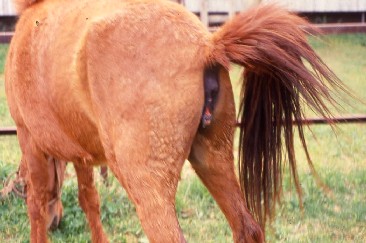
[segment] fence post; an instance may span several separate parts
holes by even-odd
[[[235,1],[233,0],[228,0],[229,3],[227,4],[229,4],[228,15],[229,18],[233,17],[235,14]]]
[[[185,0],[172,0],[178,3],[183,5],[184,7],[185,5]]]
[[[209,16],[208,9],[208,0],[201,0],[201,4],[200,17],[203,24],[207,27],[209,27],[209,21],[208,14]]]

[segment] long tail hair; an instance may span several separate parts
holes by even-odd
[[[292,176],[301,201],[301,193],[296,166],[294,146],[294,122],[299,123],[304,118],[303,105],[305,104],[323,117],[330,118],[331,114],[326,104],[337,105],[331,94],[331,89],[344,90],[343,86],[337,77],[318,56],[307,42],[306,31],[312,28],[307,21],[274,5],[264,5],[237,15],[214,34],[213,39],[214,46],[209,61],[217,63],[228,69],[231,62],[241,65],[245,68],[242,86],[241,99],[239,114],[241,120],[239,150],[239,180],[246,199],[247,206],[253,213],[256,219],[264,226],[267,218],[273,215],[275,203],[280,198],[282,183],[283,159],[287,158]],[[311,167],[311,162],[304,137],[303,128],[300,123],[297,130]],[[310,69],[303,63],[308,62]]]

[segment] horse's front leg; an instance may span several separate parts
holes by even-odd
[[[47,242],[47,226],[48,204],[50,193],[48,189],[48,162],[46,156],[37,146],[33,141],[28,131],[24,128],[18,126],[18,137],[21,149],[22,149],[22,160],[27,164],[29,179],[27,182],[27,207],[31,228],[31,236],[30,242],[35,243],[42,243]]]
[[[78,162],[73,164],[77,175],[78,185],[78,193],[79,203],[81,207],[86,215],[88,222],[92,235],[92,242],[96,243],[96,242],[100,243],[109,242],[104,232],[101,221],[100,214],[100,203],[99,196],[94,184],[94,180],[93,167],[81,164],[83,162]]]

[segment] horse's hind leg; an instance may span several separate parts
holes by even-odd
[[[22,160],[27,163],[29,178],[27,188],[27,208],[31,226],[31,237],[30,241],[33,243],[42,243],[47,242],[47,223],[48,207],[47,205],[49,200],[48,181],[48,162],[46,156],[37,146],[33,141],[28,131],[24,128],[18,126],[18,137],[21,149],[22,149]]]
[[[255,242],[264,242],[263,234],[259,226],[254,220],[245,206],[245,202],[237,179],[234,171],[233,150],[233,143],[235,124],[235,114],[234,103],[229,78],[226,72],[221,71],[220,76],[220,91],[214,115],[214,119],[211,125],[206,128],[199,129],[192,146],[189,159],[194,169],[202,181],[208,189],[218,204],[225,215],[232,229],[235,242],[244,242],[248,243]]]
[[[242,195],[239,185],[234,172],[234,166],[231,146],[222,146],[219,150],[215,150],[213,143],[202,135],[198,134],[193,145],[191,154],[189,159],[194,169],[204,184],[208,189],[218,204],[225,215],[232,229],[235,242],[243,242],[247,243],[256,242],[264,242],[262,232],[259,226],[254,220],[245,206],[245,202]]]
[[[131,121],[124,133],[116,134],[116,137],[123,138],[118,140],[114,145],[116,161],[109,160],[109,167],[124,187],[135,206],[143,229],[150,242],[162,243],[185,242],[185,241],[178,222],[175,209],[175,198],[177,186],[184,160],[189,151],[188,140],[184,147],[180,139],[185,136],[176,135],[176,130],[165,127],[158,129],[154,129],[154,132],[147,132],[143,127],[147,128],[149,126],[139,126],[142,121]]]
[[[132,200],[136,208],[142,227],[150,242],[154,243],[168,243],[185,242],[185,240],[182,233],[176,216],[175,205],[175,197],[178,175],[167,175],[162,170],[158,170],[149,166],[142,166],[128,175],[122,175],[117,172],[116,175],[119,178],[123,177],[124,184],[131,200]]]
[[[173,176],[176,178],[170,178],[171,175],[168,176],[161,174],[161,171],[147,167],[142,167],[126,176],[122,176],[126,182],[125,185],[131,199],[134,203],[140,220],[145,233],[151,242],[161,243],[180,242],[185,242],[183,235],[176,217],[175,206],[175,198],[177,175]],[[116,174],[119,179],[121,177],[118,172]]]
[[[100,202],[98,193],[94,185],[94,180],[93,167],[81,164],[83,162],[73,163],[76,171],[78,183],[78,193],[79,203],[81,207],[86,215],[92,235],[92,242],[109,242],[103,230],[100,215]]]
[[[162,161],[158,161],[151,159],[144,161],[137,161],[135,160],[120,162],[111,166],[112,171],[124,186],[130,198],[133,202],[136,208],[142,227],[150,242],[161,243],[185,242],[185,241],[178,222],[175,209],[175,197],[179,175],[183,162],[183,158],[177,161],[175,165],[162,163]]]

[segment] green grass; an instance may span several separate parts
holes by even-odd
[[[5,95],[4,78],[4,74],[3,76],[4,71],[5,57],[8,50],[8,45],[0,45],[0,126],[8,126],[13,125],[13,122],[10,116],[9,110],[7,104]]]
[[[335,136],[330,127],[325,125],[312,126],[313,135],[307,129],[306,136],[310,152],[316,167],[322,179],[332,189],[332,196],[328,196],[316,185],[305,161],[305,157],[298,141],[296,145],[299,164],[299,173],[304,193],[304,211],[299,210],[299,203],[294,189],[291,185],[289,175],[285,174],[283,201],[278,208],[276,217],[267,228],[267,242],[330,242],[366,242],[366,124],[347,124],[338,126]],[[210,195],[200,182],[187,164],[184,169],[176,198],[176,207],[180,223],[188,242],[232,242],[231,232],[223,215]],[[354,35],[327,36],[323,41],[316,38],[310,39],[312,45],[324,60],[360,99],[366,100],[366,35]],[[133,206],[129,201],[125,192],[110,175],[111,186],[107,189],[98,178],[97,185],[102,201],[102,221],[111,242],[146,242]],[[84,215],[77,203],[77,188],[71,165],[68,169],[69,178],[65,182],[62,198],[65,209],[65,216],[60,228],[49,235],[53,242],[90,242],[90,236]],[[0,242],[28,242],[29,226],[24,203],[21,199],[12,196],[0,202]],[[20,156],[18,145],[15,137],[1,137],[0,142],[0,183],[16,169]],[[3,75],[0,75],[0,126],[8,126],[13,124],[8,113],[4,92]],[[356,101],[351,101],[351,106],[345,105],[342,114],[362,113],[366,114],[366,105]],[[0,71],[2,70],[4,56],[8,46],[0,46]],[[236,69],[232,76],[237,76]]]

